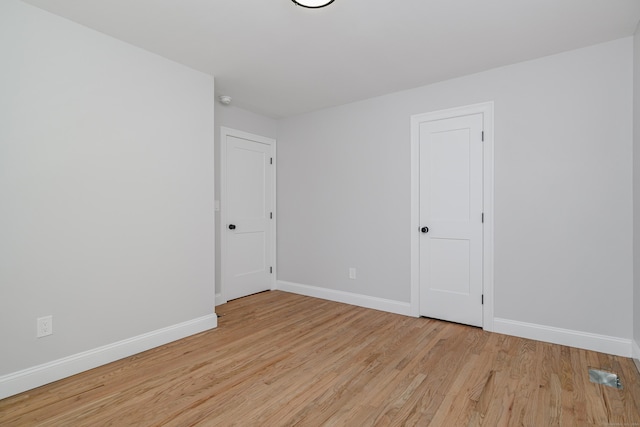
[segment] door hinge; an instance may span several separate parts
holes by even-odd
[[[484,305],[484,296],[482,293],[481,300],[481,304]]]
[[[273,219],[273,214],[274,213],[270,212],[270,219]]]
[[[482,131],[481,134],[481,139],[484,143],[484,131]]]
[[[484,213],[482,213],[481,216],[481,222],[484,223]]]
[[[273,274],[273,267],[270,267],[270,274]]]
[[[270,160],[270,164],[273,164],[273,159],[271,156]]]

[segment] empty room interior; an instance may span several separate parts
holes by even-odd
[[[573,426],[640,425],[640,4],[637,0],[251,0],[1,0],[0,13],[0,426],[150,425],[416,425],[451,426],[474,425]]]

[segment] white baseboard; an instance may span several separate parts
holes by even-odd
[[[636,341],[632,339],[632,357],[635,365],[638,371],[640,372],[640,347]]]
[[[217,327],[217,314],[212,314],[127,339],[26,369],[0,377],[0,399],[8,397],[100,366],[204,331]]]
[[[498,318],[494,318],[494,332],[562,345],[574,347],[610,354],[626,357],[631,357],[632,353],[632,340],[589,333],[522,322]]]
[[[493,332],[562,345],[570,346],[594,351],[626,357],[632,357],[632,340],[553,327],[499,318],[494,318],[494,325]],[[402,302],[313,286],[277,280],[275,289],[288,292],[379,310],[414,317],[409,303]],[[640,347],[633,343],[634,358],[640,359]],[[636,363],[640,364],[640,360]]]
[[[306,285],[283,281],[277,281],[275,289],[292,293],[324,299],[382,311],[394,313],[408,316],[412,316],[411,307],[410,303],[396,301],[353,293]]]

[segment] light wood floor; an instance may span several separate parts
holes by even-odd
[[[0,426],[134,426],[172,425],[239,426],[323,425],[510,426],[625,426],[640,425],[640,378],[630,359],[485,332],[479,329],[427,319],[415,319],[276,291],[268,292],[233,301],[216,309],[221,315],[218,328],[4,400],[0,401]],[[588,382],[588,366],[611,370],[621,375],[623,391]]]

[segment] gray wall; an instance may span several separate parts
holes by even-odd
[[[226,127],[254,134],[261,136],[275,139],[277,135],[277,121],[271,118],[258,114],[230,105],[217,104],[215,111],[215,124],[216,122],[215,141],[216,176],[215,195],[215,199],[220,201],[220,127]],[[216,265],[220,266],[220,217],[219,212],[216,212]],[[221,287],[220,268],[216,269],[216,291],[217,297],[216,304],[225,303],[220,298]]]
[[[488,101],[495,101],[495,317],[629,339],[632,334],[632,38],[628,38],[406,91],[278,121],[278,280],[405,302],[410,300],[410,237],[407,225],[410,219],[410,115]],[[348,280],[348,267],[358,268],[358,280]]]
[[[0,375],[2,375],[214,313],[214,223],[213,219],[214,147],[214,83],[213,78],[14,0],[0,1],[0,278]],[[53,314],[54,335],[36,340],[36,317]]]

